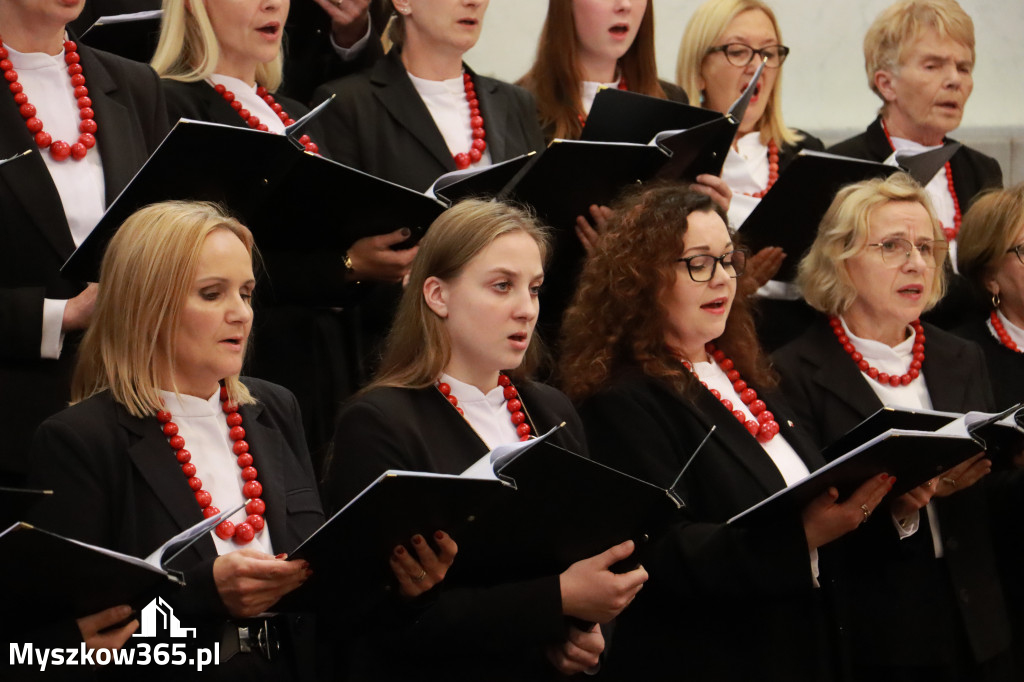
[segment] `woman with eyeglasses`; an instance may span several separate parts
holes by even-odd
[[[749,85],[758,66],[766,59],[765,67],[724,164],[722,178],[733,192],[728,214],[729,225],[738,229],[791,161],[804,149],[820,151],[825,148],[818,138],[785,125],[782,114],[781,68],[791,49],[782,44],[781,32],[773,10],[761,0],[707,0],[692,16],[683,34],[677,61],[677,83],[704,107],[724,114]],[[813,314],[800,299],[799,292],[792,284],[771,280],[787,255],[777,246],[761,250],[751,258],[748,277],[741,288],[747,294],[757,291],[759,298],[758,334],[764,346],[771,351],[793,337],[813,319]]]
[[[575,302],[566,315],[560,371],[565,392],[578,403],[592,458],[659,486],[671,487],[713,425],[718,427],[675,488],[687,505],[661,539],[644,550],[650,583],[619,618],[604,671],[613,679],[762,680],[831,680],[834,657],[828,635],[828,618],[819,589],[818,549],[857,527],[890,490],[891,480],[882,474],[870,479],[841,504],[831,490],[802,509],[784,509],[756,524],[727,525],[729,519],[824,464],[813,446],[788,417],[792,414],[775,389],[776,377],[755,336],[746,298],[735,295],[748,258],[726,226],[724,212],[705,195],[675,185],[648,185],[621,201],[596,252],[585,264]]]
[[[918,320],[940,298],[944,289],[947,242],[926,191],[902,172],[889,178],[852,184],[839,192],[823,220],[815,241],[800,267],[798,281],[810,305],[825,315],[774,356],[784,392],[818,447],[827,446],[883,406],[961,412],[994,408],[981,348]],[[981,454],[891,502],[884,511],[868,521],[864,530],[844,540],[843,587],[844,627],[856,680],[938,679],[967,680],[1003,679],[1010,636],[1005,605],[995,567],[987,485],[974,485],[991,470],[991,461]],[[885,599],[885,615],[879,613],[878,599]]]

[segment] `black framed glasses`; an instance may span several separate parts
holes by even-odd
[[[730,43],[723,45],[712,47],[707,50],[708,55],[717,52],[723,53],[730,64],[739,67],[745,67],[752,61],[755,55],[767,59],[766,68],[777,69],[781,66],[790,52],[790,48],[782,45],[774,45],[758,49],[742,43]]]
[[[1024,244],[1019,244],[1007,249],[1006,253],[1015,253],[1018,260],[1024,266]]]
[[[730,277],[735,278],[741,276],[744,272],[749,252],[744,249],[737,249],[716,257],[708,254],[701,254],[677,259],[676,263],[685,263],[688,274],[692,281],[700,283],[710,281],[714,276],[717,266],[721,265],[724,270]]]
[[[942,266],[948,253],[948,242],[941,240],[928,240],[913,244],[909,240],[901,238],[890,238],[877,243],[867,244],[866,246],[879,248],[883,262],[890,267],[900,267],[909,262],[912,254],[915,249],[919,252],[927,267],[931,269]]]

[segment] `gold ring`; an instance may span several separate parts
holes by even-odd
[[[941,477],[940,481],[949,485],[953,488],[957,488],[957,482],[955,479],[948,477]]]
[[[421,574],[417,576],[413,576],[411,577],[412,581],[417,582],[421,582],[425,578],[427,574],[425,570],[422,570]]]
[[[859,506],[863,512],[863,519],[862,523],[867,521],[871,513],[871,511],[865,503]]]

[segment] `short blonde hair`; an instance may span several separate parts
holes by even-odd
[[[904,52],[925,30],[934,29],[939,35],[970,47],[972,62],[975,58],[975,42],[973,21],[955,0],[903,0],[888,7],[877,16],[865,35],[863,47],[867,80],[872,91],[885,101],[875,84],[875,74],[880,71],[896,72],[903,63]]]
[[[461,202],[447,210],[433,222],[420,244],[390,332],[379,372],[370,387],[389,386],[419,388],[433,384],[451,359],[451,343],[444,321],[428,306],[423,293],[424,282],[430,277],[450,280],[458,276],[474,257],[502,235],[523,231],[537,243],[543,263],[549,250],[549,235],[528,210],[494,200],[469,199]],[[522,365],[518,368],[508,368],[513,377],[527,377],[539,362],[541,350],[539,337],[535,331]]]
[[[701,97],[701,68],[710,48],[714,47],[731,22],[743,12],[757,10],[764,12],[771,22],[778,41],[782,44],[782,35],[775,15],[769,6],[760,0],[707,0],[692,15],[684,31],[678,52],[676,76],[676,82],[693,99]],[[783,119],[781,89],[782,72],[780,67],[771,95],[761,119],[757,124],[763,144],[773,139],[780,144],[793,144],[803,139],[800,134],[786,126]]]
[[[82,341],[72,385],[72,403],[109,389],[115,400],[136,417],[151,415],[161,408],[160,392],[164,369],[174,374],[175,334],[187,294],[193,283],[201,250],[207,236],[216,230],[225,229],[237,236],[252,257],[254,246],[251,232],[216,205],[203,202],[169,201],[144,207],[131,215],[112,238],[103,259],[96,305],[92,321]],[[230,399],[240,404],[256,402],[236,375],[224,378]]]
[[[910,176],[901,172],[887,178],[870,180],[848,185],[838,192],[820,224],[816,238],[807,254],[799,265],[798,283],[808,304],[821,312],[832,315],[842,314],[853,304],[858,294],[849,276],[845,262],[862,251],[866,246],[869,237],[872,215],[876,209],[891,202],[917,202],[926,209],[933,229],[933,239],[944,240],[944,234],[927,192]],[[925,309],[931,309],[941,298],[945,289],[945,268],[939,265],[936,269],[932,290],[928,294]]]
[[[1014,244],[1014,240],[1024,221],[1024,182],[1011,188],[988,191],[977,198],[963,218],[957,241],[957,260],[958,270],[981,291],[988,293],[985,281],[995,274],[1003,257]]]
[[[220,58],[220,47],[205,6],[206,0],[163,0],[163,13],[159,41],[151,63],[152,68],[162,77],[183,82],[193,82],[205,80],[214,73]],[[256,83],[273,92],[280,87],[283,77],[283,56],[281,50],[273,61],[258,65],[256,72]]]

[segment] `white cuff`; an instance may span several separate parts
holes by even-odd
[[[892,519],[893,524],[899,535],[899,539],[905,539],[915,534],[918,530],[920,526],[920,511],[918,510],[901,522],[893,514]]]
[[[64,336],[62,332],[63,317],[67,300],[43,299],[43,320],[40,353],[41,359],[59,359],[62,348]]]
[[[337,45],[334,40],[333,32],[328,33],[331,45],[335,52],[341,60],[346,62],[354,60],[361,52],[367,44],[371,35],[371,26],[370,21],[367,21],[367,28],[365,34],[349,48],[344,48]]]

